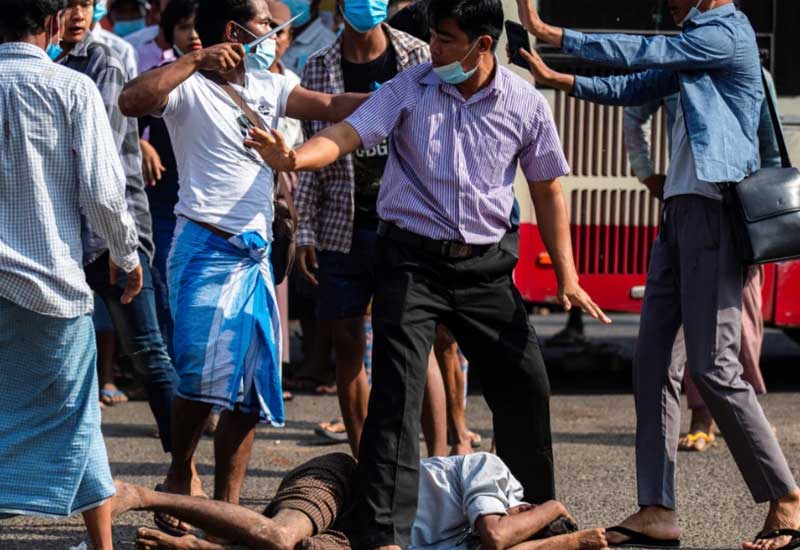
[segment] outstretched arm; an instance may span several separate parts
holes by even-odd
[[[345,119],[358,109],[365,100],[369,99],[369,94],[348,93],[333,95],[313,91],[297,85],[289,96],[286,108],[286,116],[301,120],[315,120],[338,123]]]
[[[272,129],[269,133],[256,128],[250,131],[250,139],[245,141],[245,145],[258,151],[264,160],[273,170],[286,172],[313,171],[323,168],[334,162],[343,156],[353,152],[361,145],[361,138],[352,126],[345,121],[325,129],[307,141],[297,149],[289,149],[280,131]]]
[[[662,35],[650,36],[627,34],[587,34],[546,24],[541,20],[532,0],[517,0],[522,23],[530,33],[546,43],[562,48],[565,52],[590,61],[610,66],[637,69],[695,70],[722,66],[730,62],[736,51],[735,39],[731,32],[717,26],[689,29],[677,35],[671,36]]]
[[[162,112],[166,106],[170,93],[199,70],[214,72],[229,72],[240,64],[244,56],[242,44],[225,43],[185,55],[173,63],[147,72],[127,84],[119,98],[119,106],[125,116],[138,118],[144,116]]]
[[[652,70],[625,75],[606,77],[594,77],[574,76],[558,72],[548,67],[535,50],[529,52],[521,48],[520,53],[528,62],[532,76],[537,83],[564,91],[579,98],[610,105],[635,106],[667,96],[679,91],[679,80],[676,72],[664,70]]]
[[[488,515],[480,517],[475,524],[481,540],[481,547],[487,550],[505,550],[528,540],[558,518],[567,515],[566,510],[562,504],[556,501],[550,501],[538,506],[524,505],[513,509],[506,515]]]

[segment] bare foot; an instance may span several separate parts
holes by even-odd
[[[621,526],[656,539],[668,540],[679,539],[681,535],[681,531],[677,521],[677,517],[674,511],[659,507],[642,507],[640,511],[623,521],[620,525]],[[626,542],[630,538],[618,533],[610,532],[606,534],[608,543],[614,545]]]
[[[782,529],[800,529],[800,490],[796,490],[785,497],[771,503],[770,508],[762,533],[767,533]],[[743,545],[744,550],[772,550],[781,548],[787,545],[791,542],[791,537],[778,537],[771,539],[760,539],[753,543],[745,542]]]
[[[116,479],[115,483],[116,489],[116,493],[112,500],[112,519],[129,511],[142,508],[145,500],[142,493],[142,488],[135,485],[124,482]]]
[[[113,383],[108,383],[103,385],[100,391],[100,399],[105,405],[110,406],[127,403],[128,399],[127,395],[123,392]]]
[[[137,550],[225,550],[222,546],[202,540],[193,535],[188,534],[180,537],[175,537],[167,534],[160,531],[146,528],[140,528],[137,533],[136,546]]]

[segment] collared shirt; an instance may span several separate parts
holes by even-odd
[[[360,136],[364,147],[371,147],[389,137],[390,152],[378,200],[379,219],[428,238],[464,242],[470,244],[495,244],[509,229],[514,198],[514,184],[518,164],[529,182],[548,181],[566,175],[569,171],[549,105],[541,93],[529,83],[496,62],[495,73],[488,85],[466,101],[456,87],[442,82],[428,63],[406,70],[381,88],[347,120]]]
[[[101,98],[94,84],[86,77],[51,62],[43,50],[32,45],[12,42],[0,46],[0,146],[0,297],[40,314],[63,318],[74,318],[92,312],[93,299],[82,269],[81,212],[108,242],[112,259],[127,273],[138,265],[136,228],[126,209],[124,195],[125,180]]]
[[[129,210],[136,223],[141,247],[151,261],[155,250],[152,239],[152,224],[147,196],[145,192],[142,171],[142,156],[139,142],[138,123],[136,119],[124,117],[119,108],[118,100],[124,86],[128,81],[126,73],[119,60],[113,55],[108,47],[96,41],[90,33],[70,51],[60,62],[64,66],[84,74],[94,81],[101,95],[112,130],[119,157],[122,163],[126,178],[126,198]],[[84,227],[84,262],[86,266],[101,256],[107,249],[107,245],[93,227]]]
[[[319,17],[298,36],[294,38],[291,45],[284,54],[281,60],[288,69],[299,75],[303,74],[304,68],[307,61],[312,55],[321,50],[330,46],[337,39],[337,35],[326,26]]]
[[[565,52],[604,65],[640,70],[630,75],[607,77],[576,77],[573,94],[577,97],[603,103],[621,105],[639,105],[680,91],[697,179],[715,183],[740,181],[760,168],[757,130],[760,108],[764,97],[756,37],[748,19],[730,3],[695,16],[684,23],[683,32],[676,36],[642,36],[615,34],[585,34],[570,30],[564,31],[563,48]]]
[[[133,46],[122,38],[106,30],[99,25],[92,30],[92,34],[97,41],[108,46],[121,62],[126,71],[129,81],[135,78],[139,75],[135,48],[134,50]]]
[[[297,241],[299,246],[311,245],[323,250],[349,253],[352,241],[354,213],[354,169],[351,154],[317,172],[302,172],[296,194],[296,204],[299,219]],[[302,85],[307,89],[332,94],[340,94],[346,91],[341,63],[342,36],[334,44],[312,56],[307,63]],[[427,45],[405,33],[383,25],[396,54],[398,73],[431,59]],[[318,121],[303,122],[306,137],[313,136],[327,127],[329,123]]]
[[[428,458],[421,461],[419,487],[418,510],[411,534],[410,550],[475,550],[480,548],[476,527],[477,519],[489,515],[507,515],[508,510],[523,504],[523,487],[498,456],[485,452],[462,456]]]
[[[650,120],[663,104],[664,109],[668,142],[668,151],[671,156],[673,149],[673,132],[680,101],[680,94],[674,94],[659,100],[651,101],[637,107],[627,107],[624,111],[624,140],[630,164],[635,176],[642,182],[655,174],[650,154]],[[780,154],[771,116],[765,99],[762,104],[758,130],[760,158],[760,167],[779,167],[781,162]],[[768,71],[764,71],[770,93],[775,98],[775,91],[773,79]]]

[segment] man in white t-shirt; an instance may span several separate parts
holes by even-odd
[[[280,372],[281,337],[269,256],[272,237],[274,174],[257,153],[244,145],[249,130],[256,125],[272,129],[283,116],[301,119],[342,120],[367,98],[361,94],[329,95],[308,91],[284,76],[268,70],[274,60],[275,42],[271,38],[253,50],[247,45],[270,31],[271,16],[266,0],[200,0],[195,24],[205,49],[185,55],[170,65],[147,72],[126,86],[119,103],[127,116],[161,115],[167,124],[178,164],[180,190],[176,213],[179,217],[169,261],[170,304],[175,323],[174,348],[180,381],[175,407],[173,460],[164,489],[179,494],[202,494],[191,460],[207,415],[214,405],[224,408],[217,431],[215,499],[238,502],[258,420],[283,424]],[[164,529],[187,528],[170,518],[155,518]]]

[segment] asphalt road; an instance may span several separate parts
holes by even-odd
[[[635,336],[636,318],[619,316],[614,327],[606,328],[591,324],[586,328],[600,359],[584,358],[575,350],[544,349],[551,365],[556,390],[552,410],[559,495],[583,526],[608,526],[620,520],[637,505],[634,484],[634,431],[633,400],[627,391],[629,363]],[[722,440],[714,449],[704,454],[681,455],[679,471],[679,505],[685,548],[710,549],[733,549],[760,530],[765,508],[753,503]],[[329,451],[346,451],[346,446],[320,447],[311,431],[316,422],[337,416],[337,402],[333,397],[300,396],[287,405],[288,423],[284,429],[260,428],[244,492],[243,504],[254,509],[262,509],[286,472],[310,457]],[[154,434],[149,410],[145,403],[132,403],[105,411],[103,427],[114,476],[147,486],[154,486],[166,472],[166,459]],[[773,392],[762,400],[770,420],[776,425],[785,452],[796,474],[800,473],[800,348],[774,331],[766,339],[764,369]],[[81,520],[16,519],[0,522],[0,550],[64,550],[83,541]],[[131,549],[136,527],[152,524],[150,516],[143,514],[128,514],[115,522],[115,548]],[[468,412],[470,426],[489,440],[491,436],[491,417],[480,395],[470,396]],[[211,491],[213,455],[211,440],[202,440],[197,458],[207,491]],[[554,333],[563,322],[562,314],[534,319],[543,338]]]

